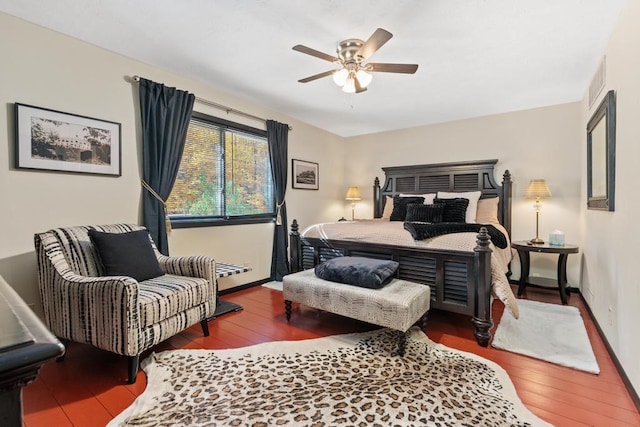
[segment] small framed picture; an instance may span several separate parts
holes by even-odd
[[[15,150],[16,168],[121,176],[121,124],[114,122],[16,103],[15,107],[16,123],[16,145]]]
[[[319,186],[319,167],[318,163],[310,162],[296,159],[292,159],[292,188],[297,189],[301,189],[318,190]]]

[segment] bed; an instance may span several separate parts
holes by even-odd
[[[360,256],[398,261],[400,265],[396,273],[398,278],[429,285],[431,289],[431,308],[469,315],[474,325],[474,335],[479,345],[487,346],[491,338],[491,305],[493,296],[499,297],[517,318],[517,306],[507,280],[511,250],[507,248],[504,257],[497,257],[498,253],[485,228],[467,237],[466,242],[444,248],[429,242],[410,244],[404,241],[366,240],[338,234],[335,238],[325,234],[325,230],[340,229],[338,224],[320,226],[320,232],[309,232],[312,228],[307,227],[306,232],[301,234],[299,225],[294,218],[290,233],[290,257],[291,273],[311,268],[320,263],[339,256]],[[481,191],[481,199],[498,198],[497,219],[509,236],[511,229],[511,177],[509,171],[505,171],[500,185],[495,181],[494,172],[497,159],[488,160],[390,167],[382,168],[386,177],[382,187],[377,176],[373,184],[374,220],[383,223],[382,216],[388,196],[445,192],[456,192]],[[364,229],[367,220],[357,225]],[[452,237],[441,236],[446,240]]]

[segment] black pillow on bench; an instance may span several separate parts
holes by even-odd
[[[381,288],[391,281],[399,265],[397,261],[372,259],[372,258],[344,256],[334,258],[316,266],[315,271],[316,276],[324,280],[341,283],[373,289],[377,289]]]

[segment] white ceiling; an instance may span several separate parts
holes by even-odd
[[[597,67],[625,0],[317,0],[311,1],[285,0],[0,0],[0,11],[13,15],[127,56],[207,83],[220,90],[254,102],[342,136],[360,135],[581,100]],[[298,79],[332,69],[334,64],[291,50],[294,45],[301,44],[332,55],[339,41],[349,38],[367,39],[378,26],[387,30],[395,36],[370,58],[372,62],[418,63],[420,67],[415,75],[376,73],[368,91],[360,94],[345,94],[328,77],[305,84],[297,83]]]

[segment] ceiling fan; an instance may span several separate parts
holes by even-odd
[[[292,49],[339,65],[341,68],[327,71],[298,80],[302,84],[331,75],[335,83],[348,93],[360,93],[366,91],[368,86],[372,79],[370,72],[384,72],[414,74],[418,68],[418,64],[371,63],[363,63],[389,40],[393,37],[391,33],[379,27],[369,38],[366,42],[358,39],[348,39],[340,42],[337,48],[337,57],[329,55],[303,45],[296,45]]]

